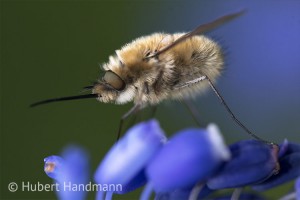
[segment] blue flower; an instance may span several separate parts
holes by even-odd
[[[146,166],[146,174],[149,182],[143,194],[142,199],[148,199],[151,193],[152,187],[158,193],[168,193],[178,189],[191,188],[198,183],[206,181],[220,167],[222,163],[230,158],[230,153],[224,143],[221,135],[215,125],[209,125],[207,129],[189,129],[178,132],[174,137],[170,139],[168,143],[161,148],[152,161]]]
[[[300,144],[290,143],[286,140],[279,146],[281,147],[280,154],[279,162],[280,166],[280,170],[278,174],[259,184],[252,187],[254,189],[258,191],[262,191],[273,188],[280,185],[292,180],[295,179],[300,176]]]
[[[57,192],[56,190],[57,195],[60,200],[83,200],[86,196],[86,192],[83,190],[78,190],[77,188],[80,184],[83,186],[87,185],[89,178],[89,159],[87,153],[82,149],[78,147],[74,146],[70,146],[63,150],[62,157],[53,155],[48,157],[44,159],[44,171],[50,178],[54,179],[57,186]]]
[[[134,190],[146,184],[147,180],[146,178],[145,171],[143,168],[142,170],[135,175],[128,183],[122,185],[122,190],[120,191],[114,191],[114,193],[119,194],[125,194]]]
[[[158,122],[155,120],[150,120],[150,121],[141,123],[136,125],[127,131],[124,137],[113,146],[100,164],[94,176],[95,182],[99,184],[122,184],[122,192],[114,191],[107,191],[107,195],[111,196],[113,192],[114,193],[125,193],[137,188],[144,184],[146,180],[143,170],[156,153],[162,147],[166,140],[164,133],[159,126]],[[98,191],[98,199],[103,199],[103,191]]]
[[[274,146],[267,145],[259,141],[253,140],[248,140],[242,141],[229,146],[232,156],[232,157],[214,177],[208,180],[207,184],[209,188],[214,189],[234,188],[241,187],[257,183],[267,179],[278,171],[279,167],[277,159],[278,147],[274,145]]]
[[[300,177],[298,178],[297,179],[295,183],[296,196],[297,200],[300,200]]]
[[[230,199],[230,196],[222,196],[216,197],[214,191],[226,188],[235,188],[232,197],[246,199],[264,199],[256,194],[242,193],[241,187],[249,186],[258,191],[263,191],[277,186],[294,179],[298,178],[295,182],[295,191],[285,196],[285,200],[291,197],[300,199],[300,144],[291,143],[286,140],[279,146],[268,145],[256,140],[247,140],[238,142],[227,147],[216,125],[210,125],[205,129],[188,129],[177,132],[168,142],[156,119],[135,125],[127,131],[123,138],[110,149],[98,167],[94,175],[94,179],[98,188],[96,198],[100,200],[104,199],[111,200],[114,194],[125,194],[147,184],[141,196],[141,200],[148,200],[152,192],[156,192],[155,200],[163,200],[202,199],[210,195],[211,199]],[[60,200],[82,200],[86,198],[86,190],[79,190],[78,187],[92,184],[89,179],[89,160],[87,154],[80,148],[73,146],[65,149],[60,157],[55,155],[45,158],[44,169],[47,175],[53,179],[58,186],[57,195]]]

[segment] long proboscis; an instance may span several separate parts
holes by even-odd
[[[200,25],[195,29],[180,37],[172,43],[169,45],[160,50],[153,54],[148,56],[147,58],[150,58],[155,57],[167,51],[175,46],[180,43],[193,36],[202,34],[216,28],[217,27],[236,18],[240,16],[246,12],[246,10],[241,10],[241,11],[223,16],[216,19],[208,23]]]
[[[85,94],[87,95],[82,95],[72,96],[56,98],[48,99],[34,103],[29,106],[32,107],[33,107],[41,105],[55,102],[66,101],[72,100],[85,99],[92,98],[96,98],[100,95],[94,94]]]

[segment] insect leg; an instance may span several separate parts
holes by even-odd
[[[262,141],[264,143],[271,145],[278,145],[272,142],[268,141],[267,141],[259,137],[255,134],[250,131],[243,123],[239,121],[229,107],[220,93],[217,89],[213,84],[211,80],[206,76],[206,78],[208,81],[210,86],[216,95],[224,106],[227,111],[230,115],[233,120],[243,129],[252,137],[256,139],[257,140]]]
[[[131,109],[122,116],[119,124],[119,128],[117,138],[117,142],[120,138],[122,129],[125,118],[126,119],[132,114],[136,113],[140,108],[141,107],[140,104],[135,104]]]
[[[209,78],[205,75],[203,76],[202,76],[193,80],[189,81],[174,88],[175,89],[180,89],[185,87],[189,87],[189,86],[204,80],[207,80],[210,86],[220,101],[224,106],[226,110],[230,115],[233,120],[244,130],[252,137],[255,139],[267,144],[271,145],[275,145],[278,146],[277,144],[263,139],[259,137],[255,134],[250,131],[241,121],[239,121],[229,107],[220,93]]]
[[[199,113],[193,102],[189,99],[183,99],[183,102],[186,107],[190,113],[191,113],[192,117],[198,126],[201,126],[201,121],[199,119],[201,118]]]
[[[202,76],[200,77],[195,79],[184,83],[175,87],[174,89],[180,89],[185,87],[189,87],[191,85],[197,83],[206,79],[208,78],[206,76]]]

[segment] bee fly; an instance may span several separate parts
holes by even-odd
[[[225,102],[213,83],[220,74],[223,67],[223,57],[221,48],[217,43],[206,37],[201,34],[210,30],[241,15],[244,11],[238,12],[223,16],[209,23],[201,25],[192,31],[187,33],[178,33],[172,34],[160,33],[156,33],[138,38],[115,51],[115,55],[109,57],[109,61],[102,66],[106,74],[93,85],[86,88],[91,90],[91,94],[81,95],[50,99],[38,102],[31,105],[31,107],[52,102],[89,98],[96,98],[99,102],[122,104],[133,101],[134,105],[129,111],[122,116],[119,127],[118,138],[120,137],[123,121],[132,114],[149,105],[155,105],[166,99],[182,99],[194,96],[202,92],[209,87],[213,90],[235,122],[254,138],[269,144],[271,143],[260,138],[245,127],[235,116]]]

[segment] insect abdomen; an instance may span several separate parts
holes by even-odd
[[[223,67],[223,56],[222,51],[218,44],[210,39],[204,36],[195,36],[180,44],[179,44],[170,51],[174,54],[174,78],[177,82],[176,85],[181,85],[185,83],[193,80],[205,75],[209,77],[213,82],[219,76]],[[190,96],[194,96],[204,91],[208,85],[206,81],[202,81],[181,89],[177,91],[172,92],[172,98],[181,98]],[[180,36],[182,34],[174,34],[175,38]]]

